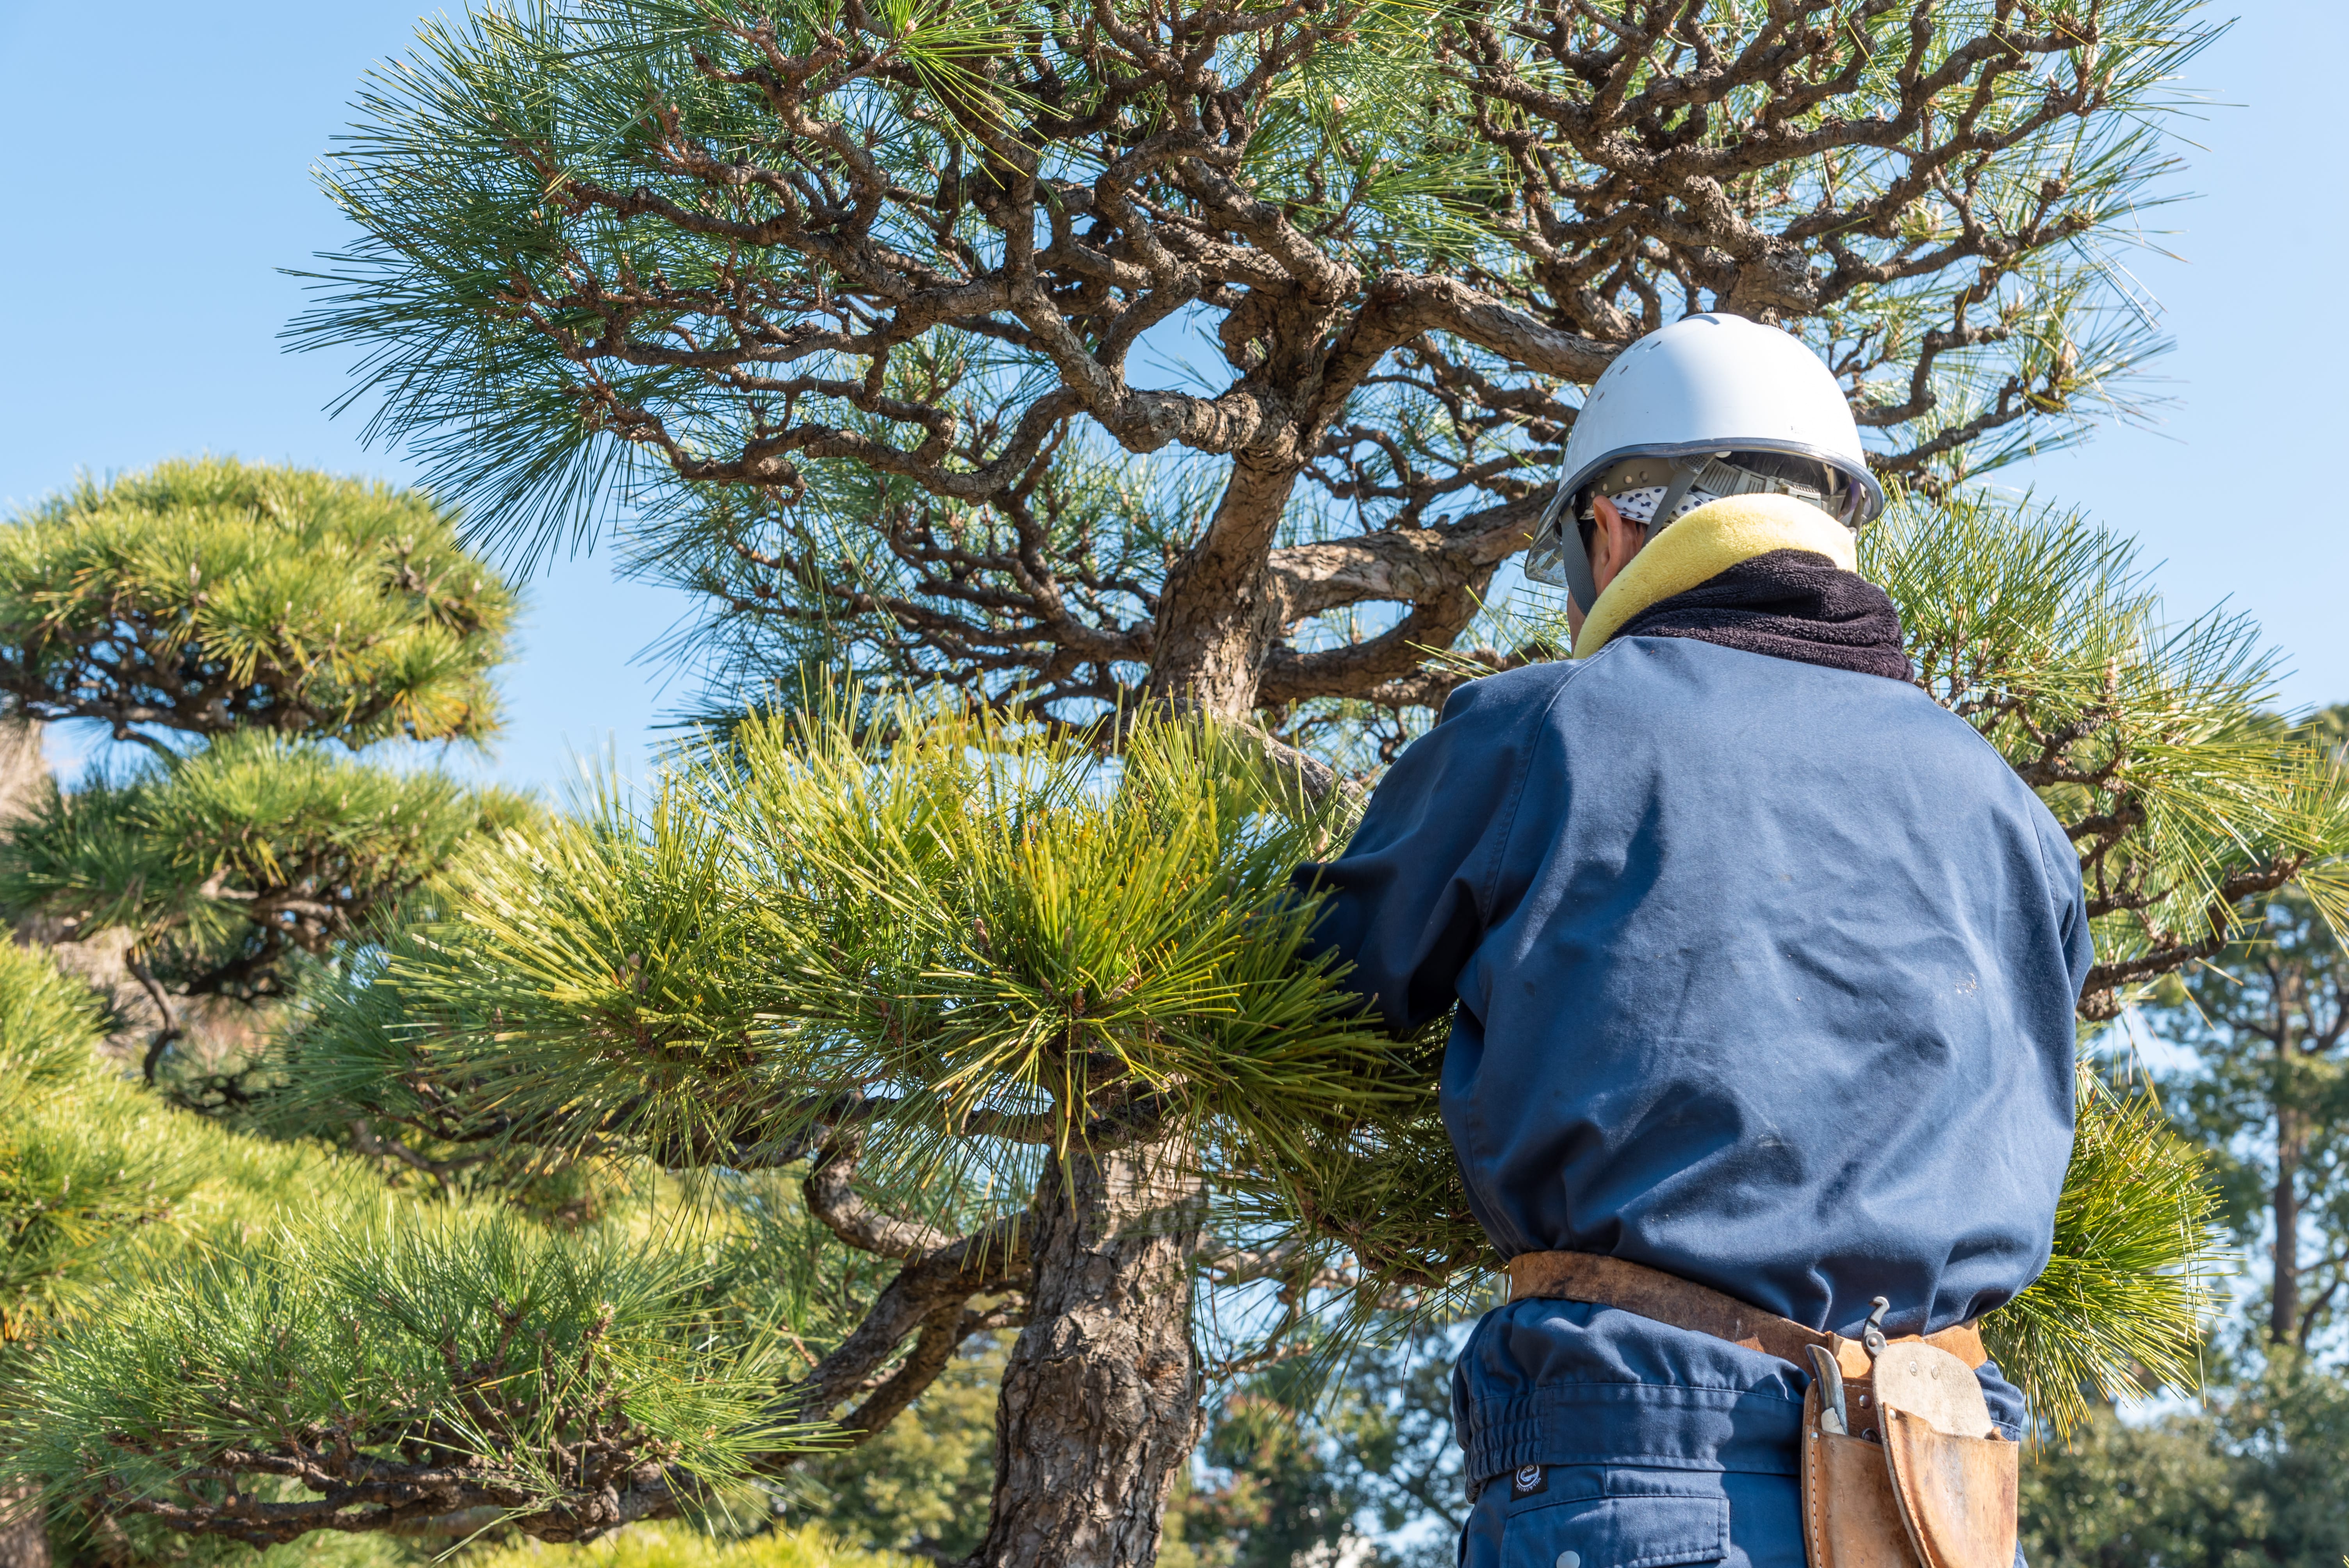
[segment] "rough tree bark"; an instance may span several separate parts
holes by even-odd
[[[1300,469],[1297,464],[1263,464],[1245,458],[1236,463],[1209,525],[1195,546],[1173,565],[1159,596],[1160,611],[1150,681],[1154,696],[1223,717],[1245,719],[1256,705],[1259,677],[1267,654],[1280,640],[1286,618],[1267,555]]]
[[[1200,1239],[1205,1207],[1178,1147],[1163,1142],[1108,1150],[1072,1150],[1037,1206],[1031,1314],[1006,1367],[998,1408],[997,1476],[990,1529],[976,1560],[993,1568],[1145,1568],[1157,1555],[1164,1503],[1175,1472],[1196,1441],[1201,1393],[1188,1334],[1193,1262]]]

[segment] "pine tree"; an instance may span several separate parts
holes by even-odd
[[[450,858],[467,837],[515,817],[521,803],[429,773],[399,773],[350,759],[345,749],[391,738],[481,742],[496,728],[490,670],[502,656],[513,603],[499,575],[456,546],[449,516],[416,495],[299,470],[211,460],[169,463],[101,485],[86,481],[0,530],[0,691],[24,718],[97,720],[152,756],[125,778],[98,773],[70,793],[36,782],[0,851],[0,909],[54,940],[83,943],[112,934],[155,1016],[142,1066],[150,1082],[194,1002],[255,1003],[285,995],[288,962],[351,940]]]
[[[169,758],[169,738],[263,731],[361,745],[384,738],[481,740],[496,730],[495,698],[488,673],[502,658],[513,605],[502,577],[455,545],[451,517],[419,495],[298,469],[212,460],[170,462],[101,484],[88,480],[14,520],[0,540],[0,686],[23,716],[40,720],[92,719]]]
[[[1207,1385],[1473,1297],[1490,1283],[1432,1099],[1434,1041],[1369,1035],[1340,1006],[1340,977],[1293,960],[1309,911],[1282,902],[1287,870],[1341,842],[1354,797],[1288,742],[1374,755],[1463,679],[1554,652],[1555,632],[1478,618],[1481,597],[1537,514],[1580,386],[1637,334],[1700,307],[1751,314],[1806,335],[1841,376],[1905,508],[1876,542],[1932,695],[1971,720],[2044,796],[2079,844],[2104,956],[2083,1012],[2108,1019],[2154,977],[2220,950],[2259,901],[2291,884],[2333,907],[2349,812],[2333,758],[2254,725],[2269,667],[2240,623],[2165,631],[2120,542],[2075,518],[1996,507],[1966,481],[2077,431],[2150,345],[2102,263],[2168,164],[2150,114],[2209,31],[2177,0],[1943,12],[1879,1],[1439,13],[1372,5],[830,8],[595,0],[428,27],[422,57],[377,80],[328,184],[365,238],[330,268],[307,340],[366,346],[384,431],[416,441],[477,532],[527,557],[632,510],[635,560],[712,595],[695,652],[763,705],[648,791],[498,831],[314,997],[278,1056],[289,1121],[392,1130],[422,1158],[595,1159],[663,1174],[709,1249],[701,1273],[633,1276],[632,1358],[598,1362],[574,1288],[516,1297],[490,1250],[405,1250],[413,1291],[471,1313],[438,1373],[404,1348],[443,1316],[381,1305],[347,1240],[302,1227],[221,1281],[141,1280],[46,1339],[20,1430],[60,1495],[256,1542],[496,1505],[527,1532],[564,1540],[712,1501],[895,1419],[973,1335],[1011,1328],[982,1563],[1147,1563]],[[1987,1326],[2002,1359],[2059,1421],[2090,1391],[2189,1376],[2209,1215],[2193,1152],[2092,1078],[2051,1269]],[[1219,389],[1138,388],[1127,366],[1154,327],[1214,326]],[[592,1399],[500,1381],[543,1301]],[[380,1384],[329,1376],[330,1336],[392,1336]],[[240,1328],[271,1290],[285,1293],[277,1342]]]
[[[144,1076],[189,1032],[191,1006],[243,1011],[249,1033],[265,1032],[304,970],[324,970],[379,937],[383,917],[423,893],[472,841],[532,813],[525,801],[424,769],[393,769],[354,754],[378,738],[481,741],[494,733],[493,668],[512,606],[500,576],[455,545],[448,514],[415,495],[293,469],[202,460],[78,486],[0,528],[0,676],[17,770],[0,831],[0,913],[19,924],[20,943],[0,944],[0,1371],[15,1406],[18,1376],[100,1298],[135,1278],[233,1289],[241,1253],[291,1212],[369,1225],[396,1244],[470,1246],[469,1267],[481,1260],[483,1224],[439,1243],[378,1206],[368,1162],[232,1134],[123,1079],[106,1038],[128,1023],[90,984],[109,935],[151,1004]],[[98,720],[141,760],[105,758],[78,787],[64,790],[41,769],[33,720]],[[524,1236],[509,1274],[586,1269],[574,1248]],[[39,1561],[47,1552],[38,1519],[11,1522],[10,1560]],[[245,1297],[244,1335],[283,1333],[290,1326],[267,1297]],[[193,1065],[172,1077],[179,1099],[203,1084]],[[72,974],[38,949],[47,942],[78,956]],[[398,1345],[398,1330],[375,1336],[378,1357]],[[185,1358],[156,1375],[184,1379]]]

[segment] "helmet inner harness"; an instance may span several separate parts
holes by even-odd
[[[1726,450],[1708,454],[1631,457],[1611,464],[1570,497],[1561,490],[1544,517],[1524,570],[1528,578],[1553,586],[1572,586],[1562,555],[1562,513],[1572,515],[1586,558],[1596,521],[1595,501],[1602,497],[1611,501],[1624,520],[1651,535],[1710,501],[1734,496],[1763,493],[1788,495],[1812,505],[1854,530],[1867,495],[1832,465],[1797,455],[1767,451]]]

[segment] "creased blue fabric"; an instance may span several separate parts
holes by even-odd
[[[1475,1213],[1502,1254],[1565,1248],[1619,1255],[1702,1283],[1812,1326],[1855,1334],[1881,1294],[1895,1334],[1938,1331],[2006,1302],[2044,1267],[2072,1132],[2073,1006],[2092,958],[2075,857],[2049,812],[1972,728],[1908,684],[1683,639],[1629,636],[1579,663],[1539,665],[1465,685],[1382,781],[1344,856],[1297,876],[1330,892],[1315,938],[1354,966],[1352,984],[1401,1031],[1459,1005],[1442,1072],[1441,1102]],[[1486,1316],[1454,1377],[1472,1480],[1526,1464],[1607,1464],[1791,1475],[1803,1376],[1784,1363],[1623,1314],[1557,1302],[1520,1302]],[[2021,1420],[2020,1399],[1992,1368],[1983,1382],[2001,1420]]]

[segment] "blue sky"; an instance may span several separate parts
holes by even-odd
[[[363,447],[357,416],[326,417],[347,366],[331,356],[283,354],[274,336],[302,301],[298,284],[276,273],[342,241],[340,221],[308,181],[367,66],[408,48],[418,0],[193,6],[127,0],[102,11],[0,0],[0,138],[13,170],[0,234],[0,509],[36,499],[74,478],[209,450],[412,480],[403,453]],[[2089,509],[2140,539],[2176,615],[2225,603],[2257,616],[2292,667],[2283,696],[2295,706],[2349,698],[2349,645],[2339,605],[2349,562],[2335,463],[2349,407],[2349,325],[2325,301],[2349,232],[2324,152],[2337,130],[2335,63],[2349,54],[2349,6],[2267,0],[2192,67],[2189,81],[2213,107],[2177,128],[2197,142],[2179,186],[2201,198],[2149,214],[2156,246],[2131,259],[2180,346],[2156,370],[2172,404],[2154,428],[2108,428],[2084,449],[2042,459],[2003,480]],[[573,775],[573,758],[611,746],[632,766],[664,707],[686,694],[636,655],[689,607],[679,594],[612,581],[603,555],[564,562],[531,583],[520,657],[504,678],[511,721],[493,769],[512,783],[553,787]]]

